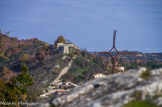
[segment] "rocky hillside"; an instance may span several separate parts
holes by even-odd
[[[57,97],[58,98],[53,99],[49,102],[47,102],[41,107],[47,107],[50,105],[62,107],[132,107],[131,105],[133,105],[133,107],[154,107],[162,106],[162,69],[158,69],[150,71],[145,68],[142,68],[138,70],[130,70],[124,73],[119,73],[105,77],[106,78],[95,79],[88,82],[62,95]]]
[[[34,80],[34,85],[29,87],[29,100],[31,101],[35,101],[40,100],[40,94],[41,94],[43,90],[47,90],[49,85],[56,79],[64,67],[66,67],[71,60],[73,60],[72,66],[69,69],[67,74],[61,77],[61,80],[75,82],[76,84],[80,84],[81,82],[85,82],[88,80],[90,80],[93,74],[99,72],[105,73],[106,64],[107,62],[106,61],[102,61],[102,59],[106,59],[99,56],[94,56],[85,51],[85,50],[81,51],[77,49],[72,49],[70,50],[74,50],[67,54],[59,53],[58,54],[56,46],[60,42],[66,42],[66,41],[63,37],[63,36],[58,37],[58,38],[53,45],[44,42],[37,39],[22,40],[18,40],[17,38],[6,36],[8,35],[0,34],[0,47],[0,80],[4,81],[8,81],[14,76],[18,75],[23,64],[27,65],[29,68],[29,73],[32,77]],[[76,59],[72,59],[75,57],[76,55]],[[60,39],[60,37],[62,38],[64,39]]]
[[[74,83],[78,85],[85,83],[90,80],[93,79],[93,75],[97,73],[108,74],[110,73],[111,67],[111,60],[105,57],[106,56],[101,56],[93,54],[91,54],[85,50],[81,50],[74,48],[69,48],[69,53],[60,53],[57,48],[57,43],[66,43],[66,39],[62,36],[59,36],[56,41],[54,39],[54,44],[49,44],[45,42],[41,41],[37,39],[19,40],[18,39],[14,37],[10,37],[4,34],[0,33],[0,81],[7,82],[8,82],[13,78],[20,74],[21,68],[21,66],[25,64],[29,69],[28,73],[32,76],[34,83],[33,85],[28,88],[28,92],[27,99],[29,101],[43,101],[40,97],[44,92],[49,91],[49,87],[50,85],[54,85],[56,84],[51,84],[59,77],[58,81],[66,82],[70,82]],[[72,62],[65,73],[60,73],[68,66],[70,62]],[[130,65],[123,65],[129,67],[129,70],[131,67],[129,66],[134,64],[130,63],[128,64]],[[162,65],[158,66],[156,64],[155,68],[160,66]],[[54,96],[52,92],[52,96],[49,97],[54,97]],[[50,89],[50,91],[52,90],[53,91],[55,89]],[[155,64],[151,65],[149,66],[155,66],[153,65]]]

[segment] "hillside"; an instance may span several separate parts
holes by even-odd
[[[111,59],[107,56],[92,54],[84,50],[80,50],[75,44],[71,43],[67,43],[65,38],[63,36],[59,36],[53,44],[49,44],[45,42],[41,41],[37,39],[19,40],[17,38],[8,36],[0,33],[0,80],[6,83],[10,82],[11,78],[16,78],[16,76],[21,74],[21,69],[24,64],[30,69],[28,73],[33,79],[34,84],[28,87],[28,91],[27,100],[30,101],[38,101],[47,100],[52,97],[57,97],[53,93],[57,90],[65,91],[70,90],[76,86],[83,84],[90,80],[94,78],[94,74],[101,74],[104,76],[110,74],[111,66]],[[138,68],[140,66],[150,67],[152,69],[161,67],[161,54],[159,53],[150,54],[146,54],[135,52],[135,55],[131,56],[122,56],[120,60],[120,66],[125,66],[126,70],[134,68]],[[73,84],[73,86],[69,86],[63,85],[69,82],[72,82],[69,84]],[[48,99],[41,98],[40,96],[47,98]],[[137,60],[141,60],[137,63],[136,62]]]
[[[67,66],[70,60],[73,60],[72,66],[70,67],[69,72],[61,77],[62,82],[63,81],[70,81],[79,84],[86,81],[91,79],[93,74],[96,73],[105,73],[106,63],[107,59],[97,56],[91,55],[87,52],[83,50],[84,51],[81,51],[77,49],[70,48],[71,52],[67,54],[58,53],[58,52],[56,48],[56,43],[61,41],[59,39],[55,41],[54,45],[51,45],[37,39],[22,40],[18,40],[17,38],[10,37],[6,35],[0,33],[1,37],[1,43],[0,60],[0,71],[2,75],[1,76],[2,80],[6,80],[7,78],[9,81],[9,77],[4,76],[4,71],[5,73],[4,67],[8,70],[6,73],[11,74],[14,72],[14,74],[18,75],[20,71],[22,65],[25,64],[29,67],[29,73],[32,77],[34,80],[34,85],[30,86],[29,96],[29,100],[36,101],[41,99],[39,97],[43,90],[48,90],[48,86],[56,79],[62,69]],[[76,55],[76,59],[73,59],[74,55]],[[102,61],[103,58],[106,61]]]
[[[139,67],[146,67],[150,69],[156,69],[162,67],[162,53],[144,53],[136,51],[119,51],[122,52],[129,52],[133,54],[127,55],[119,55],[119,66],[124,66],[126,70],[133,69],[137,69]],[[99,56],[103,56],[109,58],[107,59],[111,60],[109,55],[98,54]]]
[[[3,66],[7,66],[7,67],[15,72],[18,72],[20,70],[19,67],[15,67],[16,63],[20,63],[22,61],[32,60],[35,55],[40,48],[42,47],[44,43],[35,38],[36,39],[22,40],[18,40],[18,39],[14,37],[10,37],[6,35],[2,34],[0,34],[0,69],[4,68],[3,67]]]

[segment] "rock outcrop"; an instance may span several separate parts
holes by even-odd
[[[146,68],[141,68],[138,70],[130,70],[124,73],[119,73],[112,75],[110,75],[104,78],[95,79],[75,88],[68,92],[54,99],[52,99],[50,103],[45,103],[47,104],[42,105],[42,107],[49,105],[53,105],[61,107],[121,107],[122,105],[127,103],[132,100],[137,99],[145,100],[146,99],[151,99],[151,103],[155,103],[159,106],[162,106],[162,97],[154,98],[153,97],[153,96],[162,94],[162,69],[158,69],[154,70],[151,71],[151,76],[150,78],[146,80],[140,77],[141,73],[146,71]]]

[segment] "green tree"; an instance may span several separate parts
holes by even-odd
[[[21,69],[21,73],[18,75],[17,79],[19,86],[18,84],[18,89],[19,89],[21,93],[20,98],[20,100],[24,100],[22,101],[26,100],[27,94],[27,87],[31,85],[33,85],[33,80],[31,76],[27,73],[29,70],[29,68],[24,64],[23,64]]]
[[[10,71],[9,70],[5,65],[2,70],[4,72]]]
[[[33,80],[31,76],[28,73],[29,68],[24,64],[23,63],[20,74],[16,77],[13,77],[10,81],[6,82],[0,80],[0,101],[9,102],[13,102],[17,104],[18,105],[14,105],[4,106],[5,107],[20,107],[20,104],[19,106],[18,101],[26,101],[27,99],[28,89],[27,91],[28,86],[32,85],[33,84]],[[4,68],[5,70],[9,70],[5,67]],[[1,106],[3,107],[3,105]]]
[[[62,35],[58,37],[54,44],[54,46],[57,46],[57,43],[66,43],[66,40]]]
[[[0,101],[9,102],[14,102],[18,105],[12,105],[6,106],[4,105],[4,107],[16,107],[14,106],[19,107],[18,103],[18,99],[17,88],[15,84],[14,86],[14,82],[16,85],[16,83],[15,79],[11,79],[13,80],[7,83],[2,82],[4,81],[0,81]],[[1,105],[2,107],[3,107],[3,105]]]
[[[23,61],[25,61],[29,60],[30,56],[29,54],[24,54],[23,57],[22,55],[20,59]]]

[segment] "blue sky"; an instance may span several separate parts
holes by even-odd
[[[133,51],[135,50],[145,52],[162,52],[162,0],[0,0],[0,28],[4,33],[10,30],[11,32],[9,36],[14,36],[20,39],[24,38],[26,39],[33,38],[37,38],[48,43],[53,44],[56,39],[59,35],[63,35],[65,38],[70,40],[81,48],[85,47],[90,51],[108,51],[112,46],[113,33],[113,29],[117,29],[116,47],[120,50],[129,50]]]

